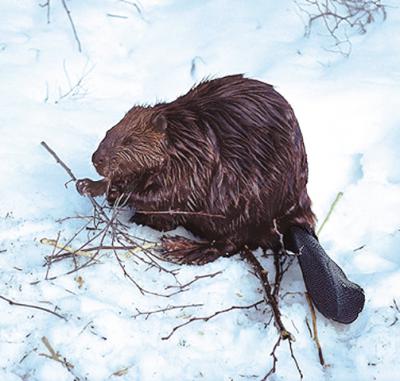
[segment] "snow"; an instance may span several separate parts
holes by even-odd
[[[219,273],[194,283],[188,291],[168,298],[140,294],[124,276],[114,257],[103,256],[100,263],[66,276],[72,264],[65,260],[52,268],[53,280],[45,280],[44,258],[51,253],[51,247],[39,243],[42,237],[68,239],[83,223],[79,220],[56,221],[61,218],[92,213],[89,201],[76,193],[66,174],[39,144],[44,139],[80,177],[97,178],[89,157],[106,131],[134,104],[174,99],[203,77],[242,72],[275,85],[292,105],[301,124],[309,159],[310,173],[309,190],[316,213],[321,223],[338,192],[344,193],[320,236],[322,244],[353,280],[364,286],[367,304],[359,319],[347,327],[318,316],[319,337],[328,367],[320,367],[317,351],[305,323],[311,317],[304,295],[288,294],[280,301],[284,322],[296,338],[293,349],[306,380],[394,380],[399,375],[400,315],[393,300],[400,304],[400,169],[399,160],[400,128],[400,10],[395,7],[388,8],[388,20],[372,24],[365,35],[355,35],[350,57],[326,51],[327,39],[317,28],[309,39],[304,37],[304,26],[293,1],[170,1],[141,0],[141,13],[129,2],[108,0],[68,1],[82,46],[80,54],[61,2],[51,2],[50,24],[38,1],[17,2],[4,0],[0,3],[0,137],[0,268],[0,295],[15,301],[48,308],[66,317],[67,322],[43,311],[11,305],[0,299],[0,380],[74,380],[74,375],[83,380],[247,380],[262,379],[273,362],[269,355],[278,335],[272,324],[265,326],[270,314],[268,309],[233,310],[207,321],[197,321],[176,331],[169,340],[161,340],[176,326],[195,316],[205,316],[234,305],[249,305],[260,300],[259,283],[239,258],[223,258],[202,267],[181,267],[178,277],[183,284],[200,275]],[[170,275],[153,270],[145,271],[126,259],[129,271],[142,286],[163,294],[174,281]],[[295,380],[299,378],[285,342],[279,347],[276,380]],[[305,291],[297,264],[285,275],[282,292]],[[148,316],[135,316],[137,312],[193,303],[204,306],[169,311]],[[72,373],[52,358],[41,337],[46,337],[54,350],[73,365]],[[146,227],[131,225],[132,234],[152,240],[161,235]],[[262,263],[271,270],[272,265],[265,259]],[[71,91],[83,75],[83,81]]]

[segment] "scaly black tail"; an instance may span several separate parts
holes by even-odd
[[[299,253],[299,261],[306,287],[316,308],[326,317],[341,323],[349,324],[355,320],[364,307],[365,297],[363,289],[358,285],[348,280],[341,268],[329,257],[319,243],[315,235],[303,228],[296,226],[292,226],[285,235],[285,244],[286,248],[294,252]]]

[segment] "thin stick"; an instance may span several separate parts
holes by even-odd
[[[182,289],[187,288],[191,285],[199,280],[206,278],[213,278],[218,275],[223,273],[221,272],[223,271],[216,271],[218,272],[207,274],[201,275],[197,275],[190,281],[182,285],[172,286],[168,286],[164,289],[175,288],[177,288]]]
[[[337,204],[343,196],[343,192],[338,192],[338,193],[335,199],[332,203],[328,212],[325,218],[322,223],[317,232],[317,237],[320,234],[323,228],[328,221],[333,211]]]
[[[194,215],[207,217],[220,218],[225,219],[226,217],[227,216],[216,214],[212,214],[204,212],[200,212],[182,211],[175,210],[157,211],[151,211],[137,210],[136,209],[135,214],[156,215],[161,215],[165,214],[170,215]]]
[[[88,257],[90,257],[93,255],[89,253],[91,252],[101,250],[122,250],[127,251],[126,256],[130,256],[142,251],[144,247],[144,249],[152,249],[158,246],[155,244],[151,243],[143,245],[143,247],[133,246],[109,246],[105,245],[87,248],[75,249],[69,246],[64,244],[58,243],[58,240],[43,238],[39,240],[41,244],[49,245],[72,254],[77,255]]]
[[[66,4],[65,0],[61,0],[63,6],[66,12],[72,28],[75,39],[77,43],[79,52],[82,52],[81,43],[78,36],[76,28],[69,9]]]
[[[47,312],[56,316],[59,318],[64,320],[67,321],[67,319],[63,316],[55,312],[50,310],[43,307],[33,305],[22,303],[16,302],[1,295],[0,294],[0,299],[2,299],[6,301],[11,305],[35,309]]]
[[[323,358],[322,348],[319,341],[318,334],[317,323],[315,310],[310,296],[308,292],[306,292],[306,298],[311,312],[312,320],[313,336],[312,336],[317,348],[318,352],[319,359],[321,366],[325,366],[324,356]]]
[[[65,59],[63,64],[64,70],[67,80],[69,86],[69,90],[62,94],[60,89],[59,99],[55,101],[56,104],[62,100],[63,99],[71,95],[71,97],[81,95],[83,96],[84,94],[80,93],[81,90],[86,91],[82,86],[82,85],[84,81],[94,68],[95,67],[94,65],[88,69],[87,70],[88,62],[86,63],[84,67],[81,75],[79,79],[73,84],[70,79],[66,68],[66,63]]]
[[[69,175],[73,181],[77,181],[77,179],[71,170],[58,156],[47,144],[46,142],[42,141],[41,144],[53,157],[56,161],[59,164],[64,168]]]
[[[55,244],[53,248],[52,253],[50,256],[51,259],[55,254],[56,249],[60,238],[61,231],[59,231],[57,235],[57,240],[56,238]],[[47,281],[49,274],[52,262],[50,259],[48,262],[45,278]]]
[[[81,381],[81,377],[79,377],[75,374],[74,369],[74,365],[71,363],[67,361],[66,357],[62,356],[58,351],[54,350],[46,336],[43,336],[41,340],[42,340],[42,342],[45,346],[50,354],[40,353],[39,352],[39,356],[42,356],[57,362],[63,365],[67,370],[74,377],[74,381]]]
[[[303,378],[303,374],[300,367],[296,357],[295,356],[293,350],[293,345],[291,340],[288,340],[288,342],[290,350],[291,357],[293,360],[295,364],[297,370],[299,374],[301,381]]]
[[[287,339],[294,340],[293,336],[285,327],[281,319],[281,314],[279,310],[277,301],[273,293],[273,291],[268,278],[268,274],[254,255],[251,250],[246,247],[241,253],[242,258],[249,262],[253,268],[257,276],[261,281],[264,293],[264,298],[265,302],[271,306],[273,313],[276,326],[283,340]]]
[[[47,0],[45,3],[41,4],[39,2],[39,6],[43,8],[46,7],[47,9],[47,24],[50,24],[50,0]]]
[[[276,365],[278,361],[278,359],[276,355],[276,351],[279,346],[282,339],[281,336],[279,336],[270,354],[271,357],[272,355],[273,361],[272,366],[271,368],[261,381],[266,381],[269,377],[271,375],[275,373],[276,371]]]
[[[163,340],[167,340],[179,329],[194,322],[194,321],[198,321],[201,320],[207,322],[213,318],[223,313],[225,313],[233,310],[242,309],[249,309],[257,306],[263,303],[264,301],[265,300],[261,300],[257,302],[250,305],[244,306],[232,306],[228,308],[218,311],[208,316],[202,317],[193,317],[187,321],[173,328],[171,332],[168,335],[161,338]]]
[[[73,181],[77,182],[77,179],[71,170],[58,156],[47,144],[46,142],[42,141],[41,144],[55,159],[58,164],[60,164],[69,175]],[[99,204],[91,195],[87,196],[91,202],[93,206],[104,219],[109,222],[109,218],[103,210],[103,209]]]
[[[145,315],[145,319],[146,321],[149,317],[149,316],[153,314],[162,313],[177,309],[182,309],[201,307],[205,305],[203,304],[192,304],[188,305],[179,305],[169,306],[155,310],[149,311],[145,311],[143,312],[136,308],[138,314],[132,315],[133,318],[137,318],[139,316]]]
[[[106,14],[108,17],[115,18],[124,19],[128,19],[128,16],[122,15],[120,15],[108,13]]]
[[[134,2],[129,1],[125,0],[118,0],[121,2],[132,5],[136,10],[139,15],[142,19],[144,21],[146,21],[143,15],[142,11],[138,5]]]

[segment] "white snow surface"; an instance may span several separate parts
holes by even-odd
[[[367,303],[359,318],[350,325],[337,324],[317,314],[320,341],[327,366],[319,365],[317,350],[305,323],[312,319],[304,294],[290,294],[280,300],[284,323],[297,339],[292,346],[305,380],[397,380],[400,376],[400,314],[394,301],[400,302],[400,8],[389,7],[387,21],[371,23],[366,34],[352,36],[353,49],[349,58],[325,49],[329,41],[322,28],[315,28],[310,38],[305,38],[302,17],[293,1],[161,0],[122,1],[108,0],[67,1],[82,45],[80,54],[61,1],[51,1],[50,20],[47,24],[45,1],[0,1],[0,201],[0,295],[14,301],[44,307],[63,315],[66,321],[44,311],[12,305],[0,298],[0,381],[28,380],[35,381],[100,380],[142,381],[155,380],[261,380],[273,364],[270,353],[278,335],[273,324],[265,325],[270,315],[268,308],[227,311],[207,322],[197,321],[176,331],[169,340],[162,340],[175,326],[197,316],[205,316],[234,305],[249,305],[261,299],[260,284],[240,258],[223,258],[201,267],[182,266],[177,277],[183,284],[202,274],[221,273],[194,283],[188,291],[168,298],[141,294],[123,274],[113,255],[102,256],[101,263],[66,276],[73,262],[64,260],[50,269],[54,280],[45,280],[44,259],[53,249],[39,242],[44,237],[55,239],[58,233],[64,243],[83,223],[79,220],[56,221],[62,218],[92,213],[89,201],[77,194],[66,173],[39,144],[44,139],[79,176],[97,178],[89,158],[104,135],[134,104],[174,99],[204,77],[241,73],[273,84],[292,104],[302,128],[310,166],[309,190],[315,212],[321,223],[338,192],[344,193],[320,236],[321,243],[352,280],[363,286]],[[126,259],[125,263],[131,275],[146,288],[163,294],[174,281],[170,275],[138,266]],[[296,380],[300,379],[285,341],[278,348],[277,371],[272,380]],[[300,271],[296,264],[285,275],[281,294],[305,290]],[[134,317],[138,310],[145,311],[194,303],[204,305],[145,316]],[[72,372],[50,357],[42,336],[73,366]],[[160,232],[132,224],[131,233],[151,240],[160,236]],[[263,259],[263,265],[272,270],[272,262]]]

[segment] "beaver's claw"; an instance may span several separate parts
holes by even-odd
[[[87,178],[85,178],[76,181],[76,188],[79,193],[84,196],[89,196],[96,197],[102,195],[106,192],[107,188],[107,184],[104,180],[94,181]]]

